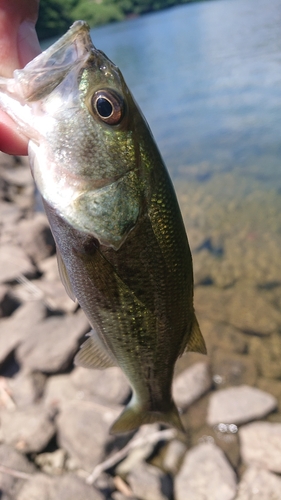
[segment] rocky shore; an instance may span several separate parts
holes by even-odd
[[[58,276],[54,242],[34,188],[27,160],[1,154],[0,159],[0,495],[2,500],[187,500],[281,500],[281,234],[281,195],[276,189],[262,189],[262,182],[236,173],[217,173],[207,176],[203,183],[190,168],[187,183],[176,186],[193,253],[195,276],[195,307],[208,350],[208,356],[191,353],[182,357],[177,363],[173,391],[187,432],[184,438],[171,429],[164,429],[157,425],[143,426],[137,433],[120,438],[109,435],[108,430],[130,396],[129,385],[118,367],[96,372],[73,366],[73,358],[90,327],[81,309],[67,296]]]

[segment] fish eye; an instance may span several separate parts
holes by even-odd
[[[93,109],[99,118],[104,122],[110,125],[115,125],[119,124],[122,119],[124,115],[124,101],[120,95],[111,90],[100,90],[95,92],[92,98],[92,105]]]

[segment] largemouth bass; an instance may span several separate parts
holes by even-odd
[[[87,23],[78,20],[62,38],[22,69],[14,71],[14,79],[0,78],[0,105],[16,122],[20,131],[29,138],[29,156],[33,177],[42,197],[56,245],[61,278],[69,295],[81,305],[93,329],[75,358],[77,364],[91,368],[121,367],[132,387],[133,392],[131,400],[111,429],[114,434],[130,431],[145,423],[162,422],[182,430],[182,425],[171,394],[171,386],[175,362],[185,351],[206,352],[205,344],[196,319],[193,306],[193,280],[192,259],[182,218],[172,184],[150,130],[134,100],[118,68],[100,51],[93,46]]]

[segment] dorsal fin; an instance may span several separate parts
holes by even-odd
[[[99,369],[103,369],[119,365],[111,354],[103,341],[97,333],[92,329],[88,335],[89,337],[82,345],[74,360],[75,364],[86,368]]]
[[[72,288],[67,271],[61,255],[59,250],[57,247],[57,253],[56,251],[58,267],[60,278],[62,282],[69,297],[75,302],[76,302],[76,298],[72,289]]]

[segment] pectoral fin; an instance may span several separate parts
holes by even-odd
[[[197,319],[194,312],[193,317],[191,331],[187,333],[183,340],[182,347],[180,354],[181,355],[185,352],[189,351],[202,353],[203,354],[207,354],[207,351],[204,339],[201,332]]]
[[[108,350],[102,339],[100,337],[93,329],[88,335],[89,337],[82,345],[74,360],[75,364],[86,368],[99,369],[103,369],[111,367],[118,366],[117,362]]]
[[[76,298],[72,289],[72,288],[67,271],[61,255],[57,247],[57,253],[56,251],[58,267],[60,278],[64,286],[67,293],[71,299],[75,302]]]

